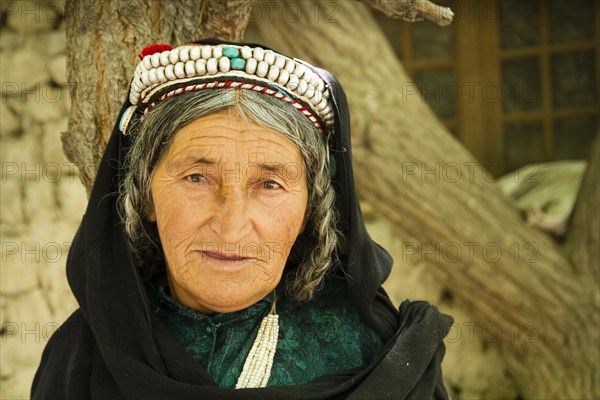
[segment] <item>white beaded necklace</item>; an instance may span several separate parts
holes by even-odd
[[[249,353],[246,359],[241,373],[235,387],[237,389],[266,387],[268,380],[269,380],[277,345],[279,328],[278,320],[279,316],[276,313],[276,295],[274,295],[272,306],[268,315],[262,319],[257,336]]]

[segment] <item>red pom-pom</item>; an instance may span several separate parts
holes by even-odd
[[[138,56],[142,61],[145,56],[173,49],[174,48],[170,45],[166,44],[153,44],[144,48]]]

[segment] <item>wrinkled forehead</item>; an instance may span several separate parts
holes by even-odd
[[[197,118],[177,131],[171,141],[171,147],[172,153],[192,153],[197,152],[217,154],[224,156],[245,152],[254,159],[258,157],[279,157],[283,160],[297,158],[299,153],[297,146],[291,139],[282,132],[260,124],[245,117],[232,107],[229,107]]]
[[[226,174],[240,176],[242,172],[246,175],[261,176],[266,173],[270,174],[300,177],[305,174],[305,161],[297,144],[281,132],[259,124],[242,116],[231,106],[197,118],[174,133],[158,162],[166,166],[170,174],[177,174],[192,168],[199,168],[204,172],[222,172]]]

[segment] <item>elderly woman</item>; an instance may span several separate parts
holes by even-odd
[[[69,282],[80,306],[52,337],[45,350],[32,387],[32,398],[275,399],[418,399],[447,398],[439,365],[444,353],[443,339],[452,321],[424,302],[404,302],[397,311],[381,287],[393,263],[387,253],[367,236],[355,191],[351,160],[348,107],[341,86],[329,72],[256,45],[242,45],[209,40],[175,48],[156,44],[143,50],[124,106],[101,163],[85,216],[73,242],[67,265]]]

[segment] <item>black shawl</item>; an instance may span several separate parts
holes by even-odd
[[[453,320],[425,302],[403,302],[398,311],[380,286],[390,273],[392,261],[387,252],[371,240],[366,231],[355,190],[351,158],[349,114],[345,94],[336,79],[326,70],[317,70],[330,87],[335,109],[335,132],[330,145],[336,156],[336,172],[334,182],[337,198],[336,205],[340,218],[340,229],[345,238],[346,246],[341,256],[342,266],[348,278],[348,291],[365,321],[387,341],[383,350],[370,365],[341,374],[323,377],[304,385],[272,387],[260,389],[222,389],[213,384],[205,369],[185,352],[150,309],[142,280],[133,264],[122,222],[117,211],[118,192],[123,172],[121,168],[129,139],[121,134],[116,124],[104,153],[84,217],[72,243],[67,262],[68,281],[80,306],[52,336],[45,349],[33,383],[31,395],[33,399],[284,399],[418,399],[447,398],[440,367],[445,350],[443,340]],[[120,114],[131,104],[127,100]]]

